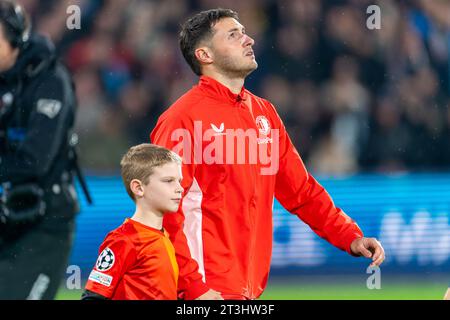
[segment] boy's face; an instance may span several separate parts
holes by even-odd
[[[139,201],[142,201],[144,206],[154,212],[162,214],[166,212],[177,212],[182,196],[184,190],[181,185],[182,175],[181,165],[175,162],[171,162],[154,168],[154,173],[150,176],[148,184],[142,184],[143,195]]]

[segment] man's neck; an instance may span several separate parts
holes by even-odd
[[[151,210],[147,208],[143,208],[138,205],[137,204],[136,209],[136,210],[134,214],[131,219],[138,222],[150,227],[158,230],[162,230],[163,219],[163,215],[160,213],[156,213]]]
[[[239,77],[229,77],[225,75],[215,72],[207,72],[205,71],[203,75],[207,76],[219,82],[228,88],[229,90],[235,94],[239,94],[241,92],[243,85],[244,87],[245,78]]]

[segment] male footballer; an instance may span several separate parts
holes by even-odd
[[[355,222],[340,209],[336,207],[327,192],[307,171],[298,152],[293,145],[275,108],[270,102],[251,93],[244,86],[244,80],[258,67],[253,50],[254,40],[247,35],[235,12],[227,9],[214,9],[201,12],[192,17],[184,24],[180,33],[180,47],[184,57],[191,68],[200,78],[199,83],[180,98],[160,117],[151,135],[152,142],[177,152],[183,159],[183,200],[178,212],[164,217],[164,226],[168,231],[174,244],[180,272],[179,283],[179,297],[185,299],[257,299],[263,292],[268,280],[272,250],[272,217],[274,197],[290,212],[306,223],[320,236],[338,248],[354,256],[362,256],[372,259],[372,265],[380,266],[384,259],[384,251],[377,239],[364,237],[362,232]]]

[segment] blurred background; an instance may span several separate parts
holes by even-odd
[[[159,115],[198,80],[183,59],[176,40],[180,24],[197,11],[218,7],[231,8],[239,13],[241,23],[256,42],[254,47],[259,67],[246,81],[247,88],[275,105],[307,167],[327,189],[337,204],[356,220],[367,235],[380,238],[386,250],[387,259],[382,269],[382,290],[368,290],[366,286],[368,263],[339,252],[314,234],[295,217],[290,216],[276,202],[274,218],[274,243],[273,266],[268,288],[263,298],[308,299],[441,299],[450,281],[450,66],[450,0],[245,0],[192,0],[188,1],[112,0],[59,1],[51,0],[18,0],[31,16],[35,31],[49,36],[55,43],[62,59],[73,73],[79,102],[76,129],[80,139],[80,156],[96,204],[89,208],[80,193],[82,205],[71,263],[81,266],[83,278],[87,277],[96,259],[98,247],[108,231],[118,226],[133,208],[125,193],[119,177],[119,159],[131,145],[147,142]],[[368,30],[366,8],[373,3],[381,7],[381,30]],[[81,30],[67,30],[68,5],[78,5],[81,9]],[[63,299],[79,298],[79,291],[62,289],[59,297]]]

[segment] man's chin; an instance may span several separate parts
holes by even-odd
[[[251,62],[253,63],[248,64],[244,67],[241,68],[240,71],[242,75],[247,76],[257,69],[258,67],[258,63],[255,61]]]
[[[246,77],[247,76],[249,75],[258,68],[258,64],[255,60],[254,65],[253,63],[250,67],[249,65],[249,68],[244,72]]]

